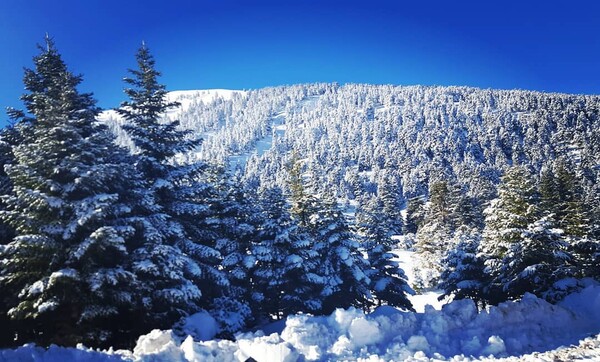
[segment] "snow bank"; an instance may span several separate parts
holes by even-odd
[[[83,348],[69,349],[53,347],[46,352],[34,346],[25,346],[15,350],[0,351],[0,360],[43,361],[67,360],[100,361],[125,360],[140,361],[244,361],[251,357],[257,361],[342,360],[348,359],[365,361],[412,360],[426,361],[431,359],[457,361],[499,358],[506,361],[552,359],[593,359],[600,356],[600,312],[600,286],[594,283],[578,293],[570,295],[560,305],[552,305],[529,294],[517,302],[507,302],[479,313],[471,300],[454,301],[437,310],[427,306],[424,313],[411,313],[384,306],[367,315],[356,309],[338,310],[329,316],[296,315],[288,317],[281,332],[268,335],[261,331],[239,335],[236,341],[222,341],[216,340],[195,342],[191,336],[181,342],[171,331],[155,331],[140,338],[134,351],[109,351],[104,354]],[[211,320],[200,314],[190,320],[204,325]]]

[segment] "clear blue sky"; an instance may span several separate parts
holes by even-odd
[[[600,1],[589,0],[551,1],[392,1],[370,0],[361,1],[291,0],[270,1],[190,0],[0,0],[0,106],[22,106],[18,98],[22,92],[22,67],[32,67],[31,59],[47,31],[52,36],[71,70],[84,75],[82,90],[93,91],[102,108],[116,107],[124,99],[122,77],[126,75],[126,69],[135,66],[134,54],[142,40],[146,41],[157,61],[157,69],[163,72],[162,81],[169,90],[211,88],[245,89],[308,82],[353,82],[387,84],[463,85],[498,88],[515,88],[574,93],[600,94]]]

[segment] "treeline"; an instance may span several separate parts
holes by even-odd
[[[540,174],[534,174],[525,166],[512,166],[503,176],[497,190],[497,196],[483,207],[479,200],[467,197],[458,185],[444,180],[434,182],[430,189],[429,203],[425,204],[418,198],[409,201],[408,219],[413,220],[416,231],[414,246],[420,261],[418,265],[418,288],[443,288],[445,297],[474,299],[481,306],[520,298],[527,292],[554,303],[581,286],[584,278],[600,279],[600,193],[597,184],[585,191],[580,167],[560,158],[546,163]]]
[[[275,187],[251,189],[217,165],[206,162],[181,163],[178,156],[196,149],[201,141],[163,114],[178,105],[167,101],[165,86],[159,83],[154,59],[144,44],[136,54],[137,67],[125,78],[127,99],[117,111],[126,121],[123,129],[136,147],[134,152],[115,145],[115,135],[96,120],[99,110],[92,95],[76,90],[83,78],[70,72],[51,39],[47,38],[24,77],[25,93],[21,98],[27,110],[9,109],[12,125],[2,130],[0,137],[1,240],[0,249],[0,346],[13,346],[31,342],[46,346],[52,343],[71,347],[79,343],[95,347],[131,347],[138,336],[156,328],[168,329],[190,314],[206,310],[221,324],[221,337],[230,337],[237,331],[300,311],[326,315],[338,307],[370,308],[381,303],[411,309],[407,294],[412,292],[397,264],[392,261],[390,233],[381,225],[378,206],[371,207],[360,233],[354,232],[332,195],[317,192],[300,159],[287,164],[290,193]]]

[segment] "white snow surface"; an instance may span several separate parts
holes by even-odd
[[[506,302],[479,312],[471,300],[454,301],[443,306],[440,311],[428,306],[423,313],[402,312],[389,306],[382,306],[369,315],[355,309],[339,310],[328,316],[292,315],[283,323],[265,327],[271,334],[260,331],[238,335],[236,341],[218,340],[196,341],[191,337],[179,338],[171,331],[156,330],[140,337],[134,351],[94,351],[81,346],[74,348],[51,347],[47,350],[33,345],[26,345],[14,350],[0,350],[0,361],[116,361],[244,361],[251,356],[257,361],[317,361],[340,360],[373,361],[449,361],[502,360],[507,361],[600,360],[600,284],[590,281],[584,290],[570,295],[556,306],[528,294],[520,301]],[[185,328],[199,330],[211,320],[204,315],[189,319]],[[201,325],[191,326],[195,319]]]
[[[416,312],[424,312],[427,307],[431,307],[438,310],[442,308],[444,301],[439,301],[438,297],[443,293],[439,290],[433,290],[429,291],[426,291],[422,293],[411,295],[408,297],[412,304]],[[400,267],[404,272],[407,277],[408,282],[410,286],[413,286],[415,278],[414,274],[416,258],[414,251],[398,249],[391,251],[399,257],[394,259],[394,260],[398,261]]]

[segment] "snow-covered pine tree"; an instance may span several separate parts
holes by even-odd
[[[586,200],[581,179],[577,174],[575,165],[569,166],[565,160],[560,159],[551,163],[542,173],[540,180],[540,206],[541,212],[556,228],[561,230],[564,240],[567,244],[569,252],[573,258],[572,262],[578,264],[576,276],[581,277],[593,277],[598,275],[598,266],[600,246],[589,231],[595,216],[593,211],[595,203],[590,199]]]
[[[512,244],[502,259],[502,263],[496,280],[503,286],[503,291],[509,299],[521,298],[526,291],[551,302],[555,302],[565,296],[560,290],[556,290],[554,284],[562,279],[575,276],[575,266],[573,258],[569,253],[568,245],[564,238],[562,230],[553,227],[551,218],[544,217],[528,225],[527,229],[522,234],[522,240]]]
[[[215,292],[214,299],[210,297],[208,301],[210,311],[220,324],[222,337],[232,338],[234,333],[245,327],[252,325],[254,316],[252,312],[250,303],[252,291],[251,282],[251,274],[257,260],[252,253],[253,246],[257,238],[257,230],[261,221],[258,210],[253,201],[257,198],[249,193],[239,181],[232,178],[222,170],[214,166],[211,172],[213,176],[212,181],[216,192],[211,199],[205,200],[205,204],[210,206],[210,216],[203,221],[198,221],[200,227],[214,236],[201,239],[202,243],[209,246],[219,252],[222,257],[220,269],[228,277],[228,285],[208,291],[211,295]]]
[[[484,210],[485,218],[485,224],[482,240],[478,249],[478,257],[484,261],[486,278],[483,289],[485,302],[494,305],[507,299],[511,292],[504,289],[506,281],[499,278],[505,255],[522,241],[522,235],[527,229],[530,224],[537,220],[538,213],[537,202],[537,191],[531,175],[524,166],[513,166],[507,170],[498,189],[498,198],[492,200],[489,207]]]
[[[381,217],[385,217],[384,225],[389,231],[390,235],[399,235],[403,233],[403,219],[401,212],[404,201],[400,181],[395,177],[385,172],[378,183],[377,198],[381,201],[382,212]]]
[[[8,296],[9,316],[18,321],[18,337],[15,343],[34,342],[43,345],[54,343],[73,346],[81,341],[91,346],[103,345],[127,346],[132,333],[131,317],[141,309],[141,287],[133,272],[129,253],[146,234],[135,213],[151,206],[152,200],[145,195],[127,152],[113,144],[112,134],[94,121],[98,110],[91,95],[76,90],[83,79],[69,71],[51,39],[47,37],[45,44],[34,58],[34,69],[25,69],[24,83],[27,93],[21,97],[28,112],[12,112],[25,120],[19,124],[19,143],[12,147],[13,160],[5,168],[12,185],[12,191],[3,197],[4,210],[0,212],[1,219],[14,229],[16,236],[0,250],[0,286],[3,296]]]
[[[559,193],[559,188],[556,176],[551,163],[542,168],[538,185],[539,195],[540,195],[539,204],[540,211],[543,216],[548,216],[554,218],[556,221],[556,218],[560,212],[561,197]]]
[[[210,186],[205,184],[207,166],[201,163],[180,165],[175,163],[174,156],[181,152],[189,151],[201,142],[189,137],[191,132],[179,130],[179,122],[167,119],[165,113],[179,104],[166,101],[166,87],[158,82],[159,73],[155,68],[155,61],[146,45],[142,44],[136,55],[138,69],[129,69],[131,76],[124,79],[128,86],[124,93],[131,99],[123,103],[117,111],[128,123],[122,127],[128,133],[138,150],[136,167],[149,183],[149,187],[160,208],[159,212],[151,221],[157,232],[167,236],[163,239],[148,240],[136,250],[138,277],[147,283],[148,290],[153,292],[147,300],[149,314],[168,329],[178,318],[198,310],[200,305],[207,306],[211,301],[199,301],[201,294],[215,288],[228,287],[229,281],[219,267],[221,256],[214,246],[201,242],[204,231],[197,227],[201,219],[212,216],[205,202],[211,195]]]
[[[258,261],[252,273],[253,293],[253,302],[259,305],[254,310],[261,310],[264,316],[279,319],[284,318],[288,315],[299,312],[311,312],[318,311],[320,307],[320,302],[317,308],[310,304],[311,299],[320,289],[321,285],[310,279],[317,267],[318,254],[312,249],[308,235],[300,233],[288,210],[289,207],[280,188],[265,189],[260,196],[260,212],[262,220],[262,225],[259,230],[257,242],[253,247],[252,253]]]
[[[405,233],[411,233],[416,234],[419,228],[422,224],[425,217],[425,203],[422,196],[419,196],[411,198],[407,201],[405,229],[404,227]]]
[[[396,261],[392,260],[396,255],[392,253],[394,242],[391,236],[392,231],[388,230],[384,224],[385,220],[383,202],[373,199],[363,206],[357,214],[358,231],[361,237],[361,247],[366,251],[370,267],[366,273],[370,280],[370,288],[377,305],[385,304],[409,310],[413,307],[407,295],[415,293],[409,286],[404,272]]]
[[[369,287],[370,281],[365,273],[369,268],[368,261],[364,259],[359,249],[359,244],[349,227],[341,210],[332,196],[327,196],[323,199],[318,201],[315,212],[309,216],[307,231],[314,241],[314,252],[319,255],[317,274],[324,278],[324,284],[321,293],[323,299],[322,314],[330,314],[337,308],[347,308],[352,306],[366,310],[370,296]]]
[[[563,160],[557,160],[555,168],[556,181],[558,200],[558,204],[555,213],[556,226],[564,231],[565,235],[576,239],[585,235],[588,222],[585,211],[583,190],[581,180],[576,173],[574,165],[569,165]]]
[[[291,204],[291,213],[294,220],[299,226],[301,233],[305,233],[311,240],[310,245],[314,254],[319,256],[315,259],[317,266],[316,270],[307,276],[312,284],[320,284],[319,293],[311,297],[307,304],[316,314],[329,314],[337,308],[347,308],[351,306],[362,308],[366,308],[369,297],[369,280],[365,273],[369,266],[360,252],[358,242],[352,233],[344,215],[331,195],[321,200],[311,193],[311,185],[305,186],[302,174],[302,164],[294,157],[288,170],[290,174]]]
[[[418,261],[415,265],[415,287],[421,289],[435,288],[438,284],[442,267],[440,262],[446,255],[450,247],[450,240],[452,237],[452,228],[450,214],[451,207],[450,192],[446,181],[433,182],[430,188],[430,202],[423,222],[416,235],[415,250]]]
[[[482,298],[482,279],[484,266],[482,260],[478,257],[477,252],[481,238],[480,232],[475,228],[471,228],[467,226],[461,226],[454,232],[452,243],[453,247],[442,261],[443,269],[440,279],[441,279],[440,287],[444,292],[440,298],[450,297],[453,299],[462,299],[469,298],[482,307],[484,306]]]
[[[22,138],[19,129],[24,126],[16,125],[10,125],[0,130],[0,195],[8,195],[12,193],[13,184],[10,178],[5,171],[5,166],[14,163],[14,157],[12,147],[18,144]],[[0,221],[0,246],[9,243],[12,239],[14,232],[10,226],[1,220]],[[0,210],[4,210],[5,207],[1,198],[0,201]]]
[[[184,152],[198,146],[199,141],[188,137],[192,133],[189,131],[179,130],[179,120],[171,121],[164,118],[168,111],[181,105],[176,102],[168,102],[166,98],[167,93],[165,85],[159,83],[158,78],[162,74],[155,69],[155,61],[146,44],[143,42],[136,54],[136,58],[138,69],[128,69],[131,76],[123,78],[128,87],[123,91],[131,100],[123,102],[117,112],[127,120],[128,124],[123,125],[123,129],[127,132],[140,152],[146,159],[145,172],[149,174],[155,173],[158,182],[162,176],[166,173],[164,161],[180,152]]]
[[[16,144],[16,139],[18,136],[18,130],[12,125],[0,130],[0,195],[8,195],[12,193],[12,182],[4,170],[4,166],[14,163],[14,156],[12,153],[12,146]],[[8,316],[9,304],[9,299],[12,297],[6,293],[0,293],[0,325],[4,326],[0,330],[0,348],[5,347],[12,347],[14,343],[15,332],[13,322]],[[0,218],[0,249],[11,241],[14,236],[14,230]],[[3,200],[0,197],[0,210],[6,210]]]
[[[460,184],[456,183],[453,183],[449,185],[450,198],[449,205],[450,212],[449,213],[450,222],[452,230],[455,230],[462,226],[466,226],[469,228],[483,228],[483,222],[482,211],[476,198],[472,198],[467,196]]]

